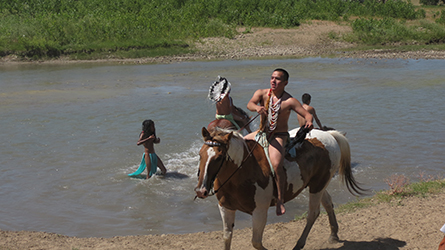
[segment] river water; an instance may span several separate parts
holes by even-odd
[[[445,62],[441,60],[383,60],[307,58],[309,59],[200,62],[185,62],[161,65],[72,64],[66,65],[0,65],[0,208],[1,214],[0,229],[43,231],[82,237],[108,237],[120,235],[174,234],[221,230],[222,225],[215,197],[194,201],[199,148],[202,144],[200,130],[213,119],[215,112],[214,106],[207,98],[208,88],[218,75],[227,77],[232,84],[232,95],[235,105],[244,108],[256,89],[268,88],[270,75],[273,69],[279,67],[287,69],[291,76],[286,90],[299,100],[305,91],[312,95],[312,104],[323,124],[347,133],[351,147],[354,175],[363,186],[375,190],[389,189],[385,179],[394,174],[404,174],[415,182],[421,176],[443,177],[445,156],[445,110],[444,106],[445,86]],[[157,175],[149,180],[128,177],[127,174],[136,170],[144,148],[135,145],[144,119],[154,119],[161,143],[154,146],[169,172],[165,177]],[[287,215],[279,217],[274,215],[275,209],[270,208],[268,223],[289,221],[307,210],[307,192],[287,204]],[[329,188],[336,205],[355,200],[335,177]],[[250,227],[250,216],[238,212],[236,228]],[[290,120],[290,128],[298,127],[295,113]]]

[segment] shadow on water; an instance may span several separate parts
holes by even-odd
[[[160,174],[156,174],[157,179],[158,178],[167,179],[185,179],[189,178],[189,176],[185,174],[177,172],[178,171],[170,171],[172,172],[168,172],[164,175]],[[129,176],[129,177],[137,179],[146,179],[147,174],[139,174],[141,175],[133,176]]]
[[[354,250],[358,249],[363,250],[372,250],[379,249],[392,250],[396,250],[406,246],[406,242],[395,239],[389,238],[378,238],[372,241],[340,241],[340,243],[344,243],[344,245],[338,248],[326,248],[322,250]]]
[[[352,169],[357,168],[360,164],[361,163],[355,162],[351,162],[351,167]]]
[[[171,171],[173,172],[168,172],[165,174],[165,178],[174,179],[184,179],[189,178],[189,176],[185,174],[177,172],[178,171]]]

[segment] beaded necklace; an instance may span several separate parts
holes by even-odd
[[[274,105],[273,101],[273,97],[272,95],[269,99],[269,107],[268,114],[269,130],[270,132],[274,131],[276,129],[278,117],[281,106],[281,101],[282,99],[277,97],[278,99]],[[271,95],[272,91],[270,91],[269,93],[269,97]]]

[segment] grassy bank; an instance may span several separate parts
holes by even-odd
[[[211,37],[235,37],[237,27],[277,27],[284,28],[297,27],[303,22],[314,20],[326,20],[346,23],[353,26],[353,33],[346,36],[329,35],[333,38],[370,45],[393,43],[439,44],[445,41],[445,7],[417,7],[409,2],[396,0],[381,1],[369,0],[362,1],[326,0],[273,0],[267,1],[257,0],[107,0],[10,0],[0,2],[0,57],[15,55],[21,58],[39,59],[56,58],[63,56],[74,59],[122,58],[152,57],[162,55],[175,55],[193,52],[192,43],[200,38]]]
[[[411,197],[418,197],[427,198],[432,195],[445,192],[445,179],[435,179],[431,178],[414,183],[410,183],[409,179],[404,175],[393,175],[385,180],[389,187],[389,190],[382,190],[377,192],[371,197],[361,199],[341,205],[335,209],[336,213],[350,213],[362,208],[365,208],[377,205],[381,203],[389,203],[395,206],[401,205],[403,199]],[[295,216],[295,220],[301,220],[307,218],[307,213]]]
[[[343,212],[350,212],[355,210],[361,208],[372,206],[381,203],[392,203],[396,205],[400,204],[401,200],[407,197],[411,197],[415,196],[420,197],[427,197],[434,194],[443,193],[445,190],[445,179],[436,179],[424,180],[417,182],[413,183],[409,183],[409,179],[403,175],[391,175],[386,181],[390,189],[377,192],[373,197],[358,200],[358,201],[348,203],[339,207],[336,211],[340,213]]]

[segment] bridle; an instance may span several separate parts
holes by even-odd
[[[248,153],[241,163],[233,173],[220,185],[219,189],[215,190],[212,188],[209,192],[209,196],[211,196],[217,193],[242,167],[243,165],[247,160],[250,155],[252,155],[252,153],[258,143],[255,143],[255,144],[252,148]],[[227,159],[231,159],[230,155],[227,154],[228,150],[226,150],[226,157],[223,158],[217,172],[215,176],[215,180],[217,176],[222,167],[222,166]],[[209,146],[212,147],[218,146],[222,146],[222,143],[217,142],[213,141],[205,141],[204,144]]]
[[[245,163],[247,159],[252,153],[258,143],[256,143],[246,156],[241,163],[233,173],[223,182],[219,188],[220,189],[214,190],[214,188],[212,188],[209,192],[209,196],[215,195],[233,176],[238,170],[242,168],[243,164]],[[211,147],[217,147],[222,146],[222,143],[214,141],[208,140],[203,143]],[[223,165],[227,158],[230,159],[232,158],[227,154],[228,149],[227,151],[226,149],[226,157],[223,158],[216,174],[215,176],[215,180],[216,178]],[[256,116],[251,119],[241,128],[236,132],[239,132],[249,125],[252,121],[256,119],[260,114],[258,113]],[[196,200],[197,196],[195,196]],[[195,190],[196,192],[196,187]]]

